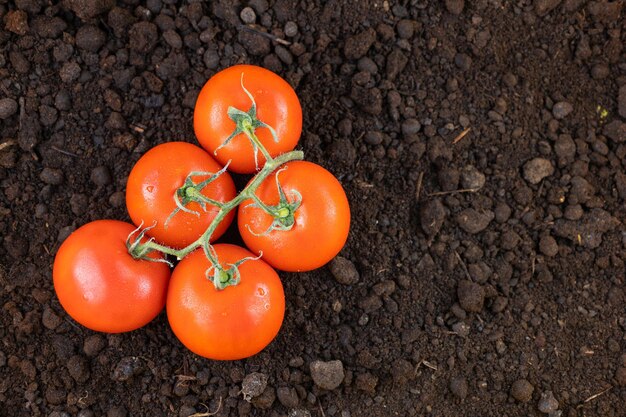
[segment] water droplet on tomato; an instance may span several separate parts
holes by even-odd
[[[258,288],[257,291],[259,296],[265,296],[266,292],[263,288]]]
[[[148,186],[146,187],[148,188],[146,188],[148,192],[153,192],[154,188],[154,186],[150,185]]]
[[[270,305],[271,304],[267,303],[264,305],[265,310],[269,310],[270,309]]]

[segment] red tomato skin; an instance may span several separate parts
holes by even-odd
[[[321,267],[335,257],[344,246],[349,234],[350,220],[349,204],[345,193],[339,181],[328,171],[319,165],[305,161],[294,161],[283,165],[288,168],[279,174],[279,180],[289,200],[293,201],[292,190],[297,190],[302,196],[302,203],[295,213],[295,223],[290,231],[274,231],[263,236],[256,236],[248,229],[247,225],[257,234],[265,232],[273,221],[272,217],[257,207],[247,207],[253,201],[245,200],[238,208],[238,228],[247,247],[257,254],[263,253],[262,259],[274,267],[283,271],[296,272],[308,271]],[[258,188],[256,193],[266,204],[275,205],[279,201],[277,188],[275,182],[275,175],[270,175]]]
[[[206,358],[217,360],[236,360],[255,355],[268,345],[276,336],[284,319],[285,304],[283,288],[277,273],[262,260],[250,260],[240,265],[241,280],[238,285],[228,287],[220,291],[215,289],[214,284],[205,277],[205,272],[211,264],[202,251],[197,250],[186,257],[177,265],[172,275],[167,298],[167,313],[171,328],[180,341],[191,351]],[[222,266],[253,255],[248,251],[238,246],[227,244],[218,244],[214,246]]]
[[[243,84],[253,96],[257,105],[257,116],[259,120],[274,128],[279,139],[278,144],[274,141],[269,129],[262,127],[256,129],[256,135],[272,157],[293,150],[297,144],[302,130],[302,109],[296,94],[290,85],[278,75],[261,67],[249,65],[236,65],[219,72],[209,79],[199,94],[194,111],[194,130],[200,144],[223,165],[232,160],[228,170],[238,173],[252,173],[256,171],[252,145],[245,134],[239,134],[226,146],[213,153],[236,128],[236,124],[227,116],[228,107],[232,106],[247,113],[252,104],[249,98],[241,87],[241,77],[244,73]],[[264,156],[258,153],[259,169],[265,162]]]
[[[127,250],[125,242],[129,233],[136,228],[131,224],[114,220],[97,220],[81,227],[75,231],[63,242],[56,255],[53,267],[53,280],[56,293],[62,306],[71,317],[83,326],[99,332],[114,333],[132,331],[145,325],[155,318],[164,307],[170,274],[170,268],[164,263],[133,259]]]
[[[186,207],[201,214],[199,217],[191,213],[180,211],[173,216],[165,228],[165,222],[173,211],[177,208],[173,196],[183,184],[188,174],[193,171],[216,172],[223,168],[208,153],[198,146],[183,142],[168,142],[152,148],[139,159],[131,171],[127,182],[126,199],[127,208],[132,221],[138,226],[143,223],[143,228],[157,224],[148,231],[148,235],[155,238],[157,242],[176,248],[182,248],[192,243],[201,236],[220,210],[216,207],[208,204],[206,213],[196,202],[189,203]],[[221,176],[202,190],[202,194],[215,200],[225,202],[230,200],[236,196],[236,189],[233,181],[228,172],[224,172]],[[218,239],[226,230],[234,218],[234,213],[229,213],[219,225],[211,237],[211,241]],[[209,177],[192,177],[194,182],[198,183]]]

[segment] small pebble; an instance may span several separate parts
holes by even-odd
[[[553,237],[549,235],[544,235],[546,236],[541,237],[539,244],[539,248],[542,254],[550,257],[557,256],[559,248],[557,242]]]
[[[573,106],[570,103],[566,102],[557,102],[553,107],[552,112],[554,117],[559,120],[564,118],[570,114],[573,110]]]
[[[485,292],[482,286],[471,281],[467,280],[463,280],[458,284],[457,294],[460,306],[466,311],[476,313],[480,312],[483,308],[485,296]]]
[[[59,72],[60,77],[63,82],[68,84],[73,82],[77,80],[81,73],[81,69],[79,65],[75,62],[66,62],[61,68]]]
[[[461,185],[463,189],[467,189],[478,190],[482,188],[486,182],[486,178],[484,174],[479,171],[472,165],[468,165],[462,169],[460,175]]]
[[[511,391],[510,392],[512,397],[521,402],[527,402],[531,400],[534,388],[530,382],[525,379],[519,379],[514,382],[511,387]]]
[[[420,123],[417,119],[411,118],[409,119],[408,119],[403,122],[401,127],[403,135],[408,136],[408,135],[412,135],[418,133],[421,128],[421,124]]]
[[[359,272],[351,261],[341,256],[337,256],[330,262],[329,266],[331,273],[338,282],[344,285],[353,285],[359,281]]]
[[[288,409],[292,409],[297,407],[299,403],[299,398],[296,390],[292,387],[279,387],[276,391],[277,398],[282,405]]]
[[[543,179],[553,174],[554,172],[554,168],[552,164],[549,160],[542,158],[535,158],[525,163],[523,169],[524,173],[524,177],[529,183],[534,184],[538,184]]]
[[[106,347],[106,340],[102,336],[98,334],[93,334],[95,335],[88,336],[85,340],[83,344],[83,350],[85,354],[89,357],[94,357],[98,355],[100,351]]]
[[[244,400],[250,402],[254,398],[260,396],[265,390],[267,386],[268,379],[268,375],[261,373],[255,372],[245,376],[242,382],[242,387],[241,391],[243,395]]]
[[[466,338],[470,333],[470,328],[466,323],[462,322],[457,322],[452,325],[452,331],[462,338]]]
[[[372,145],[378,145],[382,143],[383,141],[384,135],[382,132],[376,131],[368,131],[364,136],[364,140],[367,144]]]
[[[113,181],[109,169],[105,166],[99,166],[92,169],[90,177],[91,181],[98,186],[104,186],[109,184]]]
[[[45,167],[40,174],[39,178],[46,184],[55,185],[59,185],[63,183],[64,175],[62,170],[53,168]]]
[[[122,358],[118,363],[113,371],[112,380],[122,382],[132,379],[133,377],[142,373],[145,368],[143,362],[140,358],[132,356],[128,356]]]
[[[449,388],[453,395],[460,399],[466,399],[468,392],[468,384],[467,380],[463,377],[454,377],[450,379]]]
[[[256,14],[253,8],[251,7],[246,7],[242,9],[240,13],[240,17],[243,22],[247,24],[253,24],[256,20]]]
[[[420,207],[420,224],[425,233],[429,236],[435,236],[441,228],[445,220],[446,212],[443,204],[440,199],[434,199],[422,203]]]
[[[538,406],[539,411],[545,414],[549,414],[554,412],[558,410],[559,406],[558,402],[554,396],[552,391],[547,391],[542,393],[539,401]]]
[[[296,23],[292,21],[288,21],[285,25],[284,30],[285,36],[289,37],[293,37],[297,35],[298,33],[298,27]]]
[[[460,212],[456,217],[457,224],[466,232],[470,234],[476,234],[486,229],[494,218],[495,214],[491,211],[478,211],[472,208],[468,208]]]
[[[18,109],[18,102],[11,98],[4,98],[0,100],[0,119],[7,119],[16,113]]]
[[[340,360],[327,361],[327,362],[317,360],[310,363],[310,368],[311,376],[315,384],[322,389],[333,390],[340,386],[345,376],[343,364]]]

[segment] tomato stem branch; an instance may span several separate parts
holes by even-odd
[[[211,252],[210,240],[217,227],[221,222],[230,212],[244,201],[248,199],[252,199],[257,202],[261,200],[255,194],[261,183],[279,167],[288,162],[298,160],[302,160],[304,155],[302,151],[292,151],[280,155],[275,158],[269,158],[263,167],[246,187],[233,199],[224,203],[218,203],[219,210],[211,223],[207,229],[198,239],[182,249],[176,249],[151,241],[136,244],[141,248],[141,253],[148,253],[151,251],[158,251],[175,257],[179,260],[183,258],[198,248],[203,247],[204,251],[216,270],[224,270],[219,261]],[[269,210],[273,211],[269,206],[265,205]]]

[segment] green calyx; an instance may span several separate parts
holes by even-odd
[[[288,167],[283,167],[276,172],[275,177],[276,184],[279,195],[279,202],[275,205],[270,205],[266,204],[256,195],[252,196],[254,202],[245,207],[256,207],[261,209],[274,218],[268,229],[261,233],[257,233],[250,229],[249,225],[246,226],[250,232],[256,236],[264,236],[276,230],[281,231],[287,231],[292,229],[295,224],[295,213],[302,203],[302,196],[297,190],[291,190],[292,200],[290,202],[279,180],[279,174]]]
[[[186,178],[182,186],[175,192],[173,197],[176,205],[177,206],[168,217],[163,226],[167,228],[169,221],[180,211],[186,212],[200,217],[200,213],[190,209],[186,206],[191,202],[195,202],[199,204],[204,212],[207,212],[207,204],[219,208],[223,208],[223,203],[212,199],[202,194],[202,190],[211,183],[220,177],[227,169],[230,163],[227,163],[222,169],[215,173],[195,171],[190,173]],[[210,177],[198,183],[194,183],[192,177],[197,177],[200,176],[208,176]]]
[[[205,273],[206,278],[212,282],[217,290],[219,291],[223,290],[229,286],[233,286],[238,285],[241,279],[241,274],[239,268],[244,262],[251,260],[257,260],[261,258],[262,254],[256,257],[246,257],[234,263],[225,265],[229,268],[225,269],[220,263],[217,257],[217,254],[211,245],[203,245],[203,249],[205,254],[212,264],[212,266],[207,269]]]
[[[250,109],[246,112],[231,106],[227,110],[228,117],[234,122],[236,126],[234,130],[219,147],[214,150],[215,156],[219,150],[229,144],[231,140],[240,134],[245,134],[250,141],[253,148],[255,163],[255,167],[259,170],[258,156],[259,151],[268,162],[271,158],[269,153],[262,144],[256,135],[256,129],[262,127],[267,128],[270,132],[275,143],[279,141],[276,131],[269,125],[258,119],[257,114],[257,107],[254,98],[251,93],[247,90],[243,84],[243,72],[241,78],[241,87],[252,103]]]

